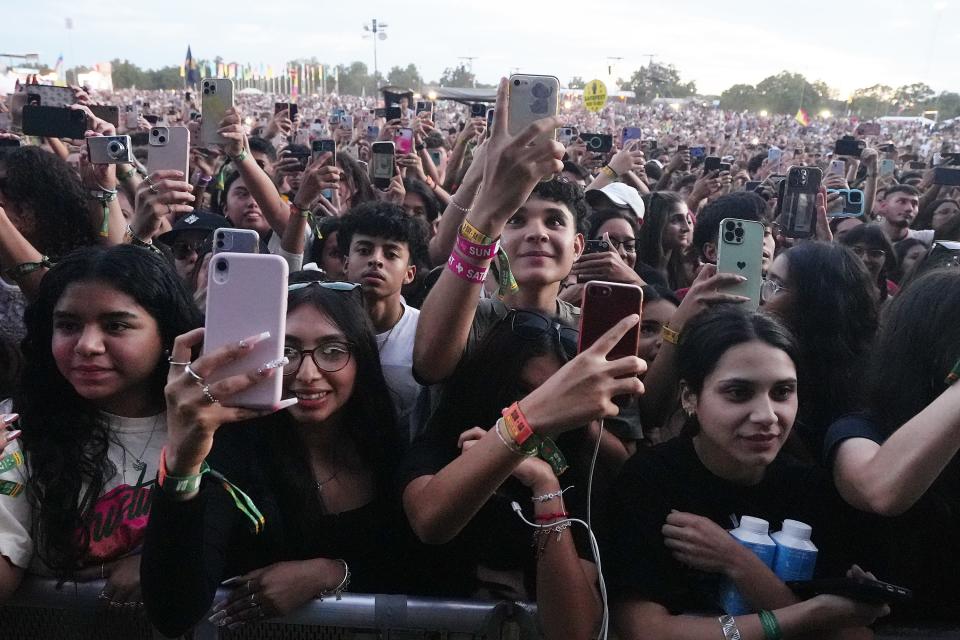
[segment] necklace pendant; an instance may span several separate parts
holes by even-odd
[[[133,462],[133,467],[137,472],[141,472],[145,471],[147,467],[146,463],[141,460],[137,459]]]

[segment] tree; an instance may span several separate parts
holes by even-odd
[[[339,76],[339,92],[343,95],[360,95],[364,92],[370,96],[378,91],[381,78],[371,76],[365,63],[358,61],[354,61],[349,66],[337,65]],[[328,90],[334,90],[333,74],[327,74]]]
[[[568,89],[583,89],[587,83],[579,76],[574,76],[576,77],[571,78],[568,84]]]
[[[793,114],[801,107],[807,111],[811,112],[821,107],[825,97],[820,94],[817,87],[813,85],[801,74],[783,71],[776,75],[767,77],[756,85],[759,98],[767,110],[775,113],[786,114]]]
[[[763,108],[760,104],[760,97],[755,87],[748,84],[735,84],[723,92],[720,97],[720,104],[721,108],[734,111],[757,110]]]
[[[861,118],[873,118],[885,115],[891,110],[891,102],[894,96],[894,91],[890,86],[877,84],[872,86],[855,90],[852,96],[850,107],[851,112]]]
[[[476,83],[476,78],[473,73],[468,70],[463,64],[453,68],[446,68],[443,73],[440,79],[439,84],[444,87],[457,87],[462,88],[473,87]]]
[[[147,77],[141,68],[127,60],[114,59],[111,63],[113,85],[115,89],[125,89],[135,87],[146,89]]]
[[[619,83],[622,90],[633,90],[638,102],[647,103],[658,97],[677,98],[689,97],[696,94],[696,87],[694,82],[682,83],[677,69],[672,65],[652,63],[635,72],[628,81]]]
[[[408,64],[406,68],[396,66],[392,67],[387,75],[387,84],[407,88],[417,91],[421,89],[424,83],[416,65],[412,64]]]
[[[920,82],[902,86],[895,91],[892,103],[897,108],[899,112],[908,112],[913,113],[919,110],[918,108],[937,94],[926,84]]]

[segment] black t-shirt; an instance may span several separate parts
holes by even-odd
[[[960,554],[956,542],[960,537],[960,459],[954,457],[930,488],[913,507],[900,516],[881,519],[873,536],[875,548],[869,566],[879,579],[912,589],[915,597],[911,603],[895,607],[892,614],[898,622],[909,620],[960,620],[960,592],[955,581],[960,572]],[[850,414],[831,424],[824,441],[824,455],[829,465],[833,465],[838,445],[847,439],[863,438],[881,445],[886,439],[880,425],[866,414]]]
[[[662,604],[673,613],[717,610],[721,576],[692,569],[675,560],[665,545],[661,529],[672,509],[708,517],[726,530],[734,528],[733,517],[754,516],[768,520],[772,531],[779,530],[783,519],[795,519],[813,526],[813,543],[818,545],[817,576],[840,576],[856,559],[847,556],[852,552],[844,538],[850,521],[825,471],[819,468],[791,463],[782,454],[768,467],[761,482],[754,486],[737,485],[713,474],[702,464],[695,452],[692,438],[683,436],[648,449],[641,449],[629,460],[613,485],[606,508],[607,518],[601,537],[601,556],[608,589],[613,599],[636,597]]]
[[[512,509],[511,501],[519,502],[529,520],[533,521],[532,492],[514,478],[508,478],[448,547],[445,551],[458,557],[457,571],[474,583],[471,592],[485,588],[488,593],[505,596],[511,595],[491,584],[483,584],[483,578],[477,576],[477,567],[481,565],[497,571],[521,571],[527,599],[535,596],[536,558],[531,543],[533,529],[522,522]],[[416,439],[408,450],[401,465],[399,486],[405,488],[412,480],[425,475],[435,475],[461,454],[457,446],[458,433],[428,432]],[[586,503],[589,462],[583,463],[586,443],[585,428],[565,434],[557,439],[557,444],[566,457],[569,467],[559,478],[561,488],[574,487],[564,494],[564,502],[570,517],[586,520]],[[582,526],[574,525],[571,530],[580,557],[593,562],[588,539]]]

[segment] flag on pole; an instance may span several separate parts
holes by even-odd
[[[181,68],[181,77],[185,77],[185,84],[189,86],[194,86],[198,84],[200,79],[200,73],[195,60],[193,58],[190,44],[188,47],[183,65]]]
[[[225,71],[224,66],[222,62],[216,62],[216,73],[215,77],[220,78],[225,77]]]
[[[810,124],[810,119],[808,113],[804,109],[799,108],[795,116],[795,120],[802,126],[807,128]]]

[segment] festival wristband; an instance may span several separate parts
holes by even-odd
[[[488,269],[469,264],[458,257],[455,253],[451,253],[447,262],[447,266],[449,270],[462,279],[472,283],[482,284],[486,277]]]
[[[546,436],[539,436],[540,440],[538,447],[538,456],[549,464],[557,478],[567,470],[569,466],[563,454],[555,442],[550,438]]]
[[[529,423],[519,407],[519,404],[516,402],[502,410],[502,415],[509,434],[516,443],[521,446],[530,438],[535,435]]]
[[[497,240],[488,236],[481,232],[467,220],[465,219],[459,227],[459,235],[462,237],[475,244],[482,245],[493,245]]]
[[[4,480],[0,480],[0,495],[6,495],[12,497],[16,497],[23,491],[24,487],[22,484],[16,482]]]
[[[499,241],[492,244],[477,244],[461,235],[457,239],[457,247],[464,256],[468,258],[481,259],[492,259],[497,253],[499,249]]]
[[[0,457],[0,473],[3,473],[23,464],[24,459],[22,454],[20,451],[16,451],[6,456]]]
[[[558,512],[549,514],[537,515],[534,520],[538,522],[543,522],[548,520],[561,519],[565,519],[569,517],[569,514],[565,512]]]
[[[496,255],[496,260],[498,272],[499,293],[501,296],[516,292],[520,288],[512,272],[508,258],[505,252],[501,247]]]
[[[758,613],[764,635],[766,640],[782,640],[783,636],[777,620],[775,616],[772,612],[766,610],[762,610]]]

